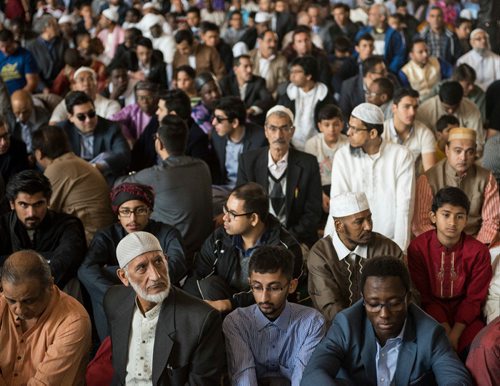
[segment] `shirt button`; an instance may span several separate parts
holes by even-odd
[[[19,356],[18,355],[17,360],[21,360],[22,358],[23,357]]]
[[[19,375],[16,373],[14,373],[14,376],[17,377]]]
[[[142,360],[145,358],[141,357],[139,358]]]
[[[382,378],[380,380],[381,382],[385,382],[383,381],[386,379]]]

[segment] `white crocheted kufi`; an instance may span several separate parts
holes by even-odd
[[[333,217],[338,218],[349,216],[369,209],[368,201],[365,193],[361,192],[346,192],[337,195],[332,198],[330,202],[330,213]]]
[[[290,119],[293,125],[294,119],[294,115],[292,111],[288,108],[282,105],[277,105],[268,110],[268,111],[266,115],[266,121],[268,117],[277,112],[285,113]]]
[[[153,234],[146,232],[141,231],[130,233],[120,241],[116,249],[116,255],[120,268],[124,267],[131,261],[137,257],[145,253],[155,251],[162,251],[162,248],[157,238]]]
[[[384,114],[380,107],[370,103],[361,103],[352,110],[351,116],[357,118],[366,123],[373,124],[384,124]]]

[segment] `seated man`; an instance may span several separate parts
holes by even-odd
[[[95,232],[100,229],[113,223],[114,217],[111,210],[109,195],[109,189],[105,179],[97,169],[74,154],[71,150],[68,138],[61,127],[45,125],[33,133],[32,139],[34,154],[39,166],[43,169],[52,186],[52,193],[49,206],[54,211],[67,213],[78,217],[82,222],[85,230],[87,242],[91,241]]]
[[[373,225],[370,210],[367,199],[364,193],[345,192],[333,197],[330,206],[330,214],[334,220],[334,231],[318,241],[310,250],[307,261],[308,273],[308,291],[315,308],[319,310],[330,323],[340,311],[351,306],[360,299],[361,295],[359,283],[363,267],[369,259],[379,256],[393,256],[403,260],[403,253],[396,243],[377,232],[372,232]]]
[[[26,144],[20,139],[14,137],[10,131],[9,124],[0,117],[0,174],[5,182],[6,184],[10,178],[20,171],[25,170],[31,167],[26,149]]]
[[[472,235],[481,242],[485,244],[493,244],[499,239],[500,221],[500,200],[498,188],[495,178],[491,172],[476,164],[476,131],[466,128],[456,128],[449,131],[448,141],[445,149],[447,158],[438,163],[424,174],[420,176],[417,182],[415,207],[412,225],[413,233],[417,236],[434,228],[429,217],[433,197],[442,187],[453,186],[462,189],[467,195],[471,203],[470,210],[467,217],[467,224],[464,230],[467,235]]]
[[[224,226],[216,229],[203,245],[193,265],[193,276],[188,278],[184,289],[196,296],[202,298],[222,312],[228,312],[238,307],[243,307],[253,304],[254,300],[250,294],[248,280],[248,267],[250,256],[262,245],[277,245],[284,246],[292,252],[294,260],[294,267],[293,278],[299,278],[302,271],[302,252],[298,243],[269,212],[269,199],[264,189],[256,183],[249,183],[238,187],[233,190],[224,206]]]
[[[118,112],[114,114],[110,117],[110,120],[121,124],[123,134],[129,144],[132,148],[135,143],[140,137],[151,120],[155,113],[158,103],[158,85],[148,81],[140,81],[135,84],[134,89],[136,103],[127,105]]]
[[[54,284],[49,262],[35,252],[23,250],[12,254],[5,262],[2,268],[0,302],[0,342],[2,342],[2,355],[0,355],[0,385],[4,386],[17,384],[28,385],[84,385],[84,376],[91,344],[91,325],[88,314],[78,301],[61,291]]]
[[[93,101],[87,94],[78,91],[69,93],[65,99],[68,112],[68,119],[58,125],[63,128],[69,139],[72,150],[76,155],[89,162],[93,165],[106,177],[109,183],[126,171],[130,161],[130,149],[124,138],[118,125],[108,120],[97,115]]]
[[[78,218],[64,213],[58,213],[48,209],[52,191],[50,181],[40,172],[32,170],[26,170],[14,176],[7,185],[6,196],[10,203],[11,212],[5,214],[0,217],[0,265],[2,265],[6,257],[13,252],[25,249],[32,249],[44,257],[49,263],[55,283],[62,290],[71,278],[75,278],[77,270],[84,257],[87,247],[83,225]]]
[[[112,360],[114,372],[113,384],[201,385],[220,385],[223,370],[225,366],[225,353],[219,313],[203,302],[190,296],[171,285],[168,272],[167,259],[158,240],[152,234],[145,232],[136,232],[128,235],[117,245],[116,254],[120,267],[117,274],[124,286],[114,286],[108,291],[104,300],[104,306],[111,332],[112,352]]]
[[[160,52],[153,50],[153,46],[151,40],[145,37],[140,37],[135,42],[135,50],[131,50],[127,56],[127,66],[131,78],[138,81],[148,81],[155,84],[161,88],[166,88],[168,83],[166,65]]]
[[[274,106],[274,101],[271,93],[267,90],[265,79],[252,73],[253,67],[250,56],[246,55],[240,55],[234,59],[233,66],[233,73],[224,77],[220,82],[221,91],[224,96],[234,96],[240,98],[244,103],[246,108],[246,112],[250,120],[261,125],[264,123],[265,116],[270,107]]]
[[[214,117],[212,123],[216,132],[212,136],[212,146],[218,161],[218,166],[213,174],[214,183],[218,185],[225,185],[229,190],[234,188],[237,180],[238,162],[241,154],[267,145],[267,141],[262,127],[247,121],[247,114],[244,103],[239,97],[230,96],[219,99],[215,104]]]
[[[177,285],[187,272],[187,268],[182,241],[179,231],[172,226],[149,219],[154,205],[154,193],[150,187],[138,184],[124,183],[114,188],[111,193],[113,209],[118,218],[118,222],[98,231],[90,244],[89,249],[81,266],[78,271],[79,278],[89,293],[92,302],[94,318],[100,339],[104,339],[109,333],[102,304],[105,293],[112,286],[120,283],[115,274],[118,264],[115,249],[119,242],[129,233],[144,231],[150,232],[158,238],[163,249],[167,255],[171,282]]]
[[[184,120],[174,115],[168,115],[163,118],[162,123],[154,137],[155,148],[158,155],[162,160],[160,164],[150,167],[139,172],[119,179],[116,184],[123,182],[139,183],[150,186],[157,192],[152,219],[175,225],[182,235],[186,249],[186,255],[189,261],[213,229],[212,220],[212,196],[210,170],[204,161],[190,157],[184,155],[188,136],[188,129]]]
[[[73,78],[72,91],[80,91],[86,94],[90,97],[92,102],[95,107],[96,114],[103,118],[109,119],[110,116],[118,112],[121,108],[119,103],[115,100],[107,98],[97,93],[97,76],[94,70],[88,67],[81,67],[74,73]],[[65,100],[62,100],[55,108],[50,118],[49,122],[52,124],[58,123],[67,119],[68,112]]]
[[[351,307],[339,313],[324,338],[314,352],[304,372],[301,385],[305,386],[314,385],[328,386],[340,384],[359,385],[377,384],[414,385],[472,385],[470,375],[453,350],[441,325],[410,301],[410,277],[404,262],[393,257],[378,257],[368,260],[364,266],[360,282],[362,298]]]
[[[466,194],[457,187],[445,187],[435,193],[429,218],[436,229],[428,231],[413,239],[408,249],[408,264],[412,280],[421,295],[422,308],[444,327],[452,346],[463,359],[468,347],[474,338],[484,325],[480,309],[485,302],[492,273],[489,250],[485,245],[463,232],[466,226],[470,203]]]
[[[298,282],[293,276],[293,258],[290,252],[281,247],[262,246],[251,256],[248,268],[248,279],[256,304],[243,308],[238,308],[227,316],[223,323],[223,331],[226,339],[229,376],[233,385],[243,385],[272,384],[280,379],[285,384],[299,385],[303,371],[313,351],[325,333],[325,320],[317,311],[308,307],[287,301],[287,295],[295,292]]]
[[[114,100],[118,102],[121,108],[136,103],[134,88],[136,81],[130,78],[128,74],[128,70],[123,63],[121,65],[107,70],[109,73],[109,85],[102,91],[102,96],[110,100]]]
[[[294,114],[286,107],[278,105],[268,111],[266,118],[265,134],[270,146],[243,153],[239,162],[237,185],[252,181],[262,185],[269,196],[270,206],[270,213],[274,215],[297,240],[311,246],[317,239],[317,229],[322,215],[321,198],[321,180],[317,161],[314,156],[291,148],[290,143],[294,133]]]

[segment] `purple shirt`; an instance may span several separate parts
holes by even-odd
[[[133,139],[137,140],[141,135],[146,127],[149,123],[152,117],[148,115],[141,110],[137,103],[126,106],[118,112],[114,114],[110,117],[110,120],[117,122],[121,124],[122,132],[126,139]]]

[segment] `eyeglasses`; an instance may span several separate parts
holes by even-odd
[[[356,133],[360,132],[365,131],[369,132],[371,129],[358,128],[349,124],[347,126],[349,131],[350,130],[351,130],[355,132]]]
[[[124,208],[119,210],[119,215],[122,217],[129,217],[133,214],[136,216],[144,216],[148,214],[149,212],[149,208],[144,206],[142,206],[134,209]]]
[[[375,97],[379,95],[382,95],[382,93],[371,92],[367,90],[366,92],[365,90],[365,96],[370,97]]]
[[[292,130],[293,126],[286,125],[284,126],[279,127],[271,125],[266,125],[266,129],[272,132],[273,133],[280,131],[288,133],[289,132]]]
[[[235,220],[238,217],[251,215],[253,212],[238,214],[234,212],[229,210],[225,204],[223,206],[223,213],[224,215],[228,215],[231,220]]]
[[[214,119],[219,123],[221,123],[225,121],[229,121],[231,119],[229,118],[222,117],[215,115],[214,114],[213,119]]]
[[[91,110],[86,113],[79,113],[75,115],[78,120],[82,122],[84,122],[88,116],[89,119],[95,118],[96,116],[96,112],[95,110]]]
[[[281,293],[284,289],[288,288],[289,284],[283,285],[285,286],[277,285],[273,285],[266,287],[261,286],[263,285],[257,284],[251,284],[250,287],[253,293],[262,293],[264,290],[272,294],[277,294]]]
[[[384,303],[378,303],[374,304],[368,303],[364,300],[363,299],[363,303],[367,311],[370,312],[377,313],[381,311],[383,307],[386,307],[388,311],[393,312],[400,312],[404,310],[407,304],[406,295],[406,293],[403,299],[396,299],[390,302]]]

